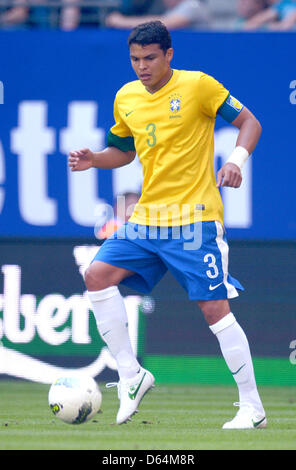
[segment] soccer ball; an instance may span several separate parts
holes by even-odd
[[[102,397],[99,387],[92,377],[60,377],[51,386],[49,391],[48,398],[49,405],[53,413],[64,422],[70,424],[81,424],[91,419],[100,409]]]

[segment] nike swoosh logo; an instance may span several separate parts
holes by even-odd
[[[245,362],[241,367],[239,367],[237,371],[233,372],[231,370],[232,375],[236,375],[246,364]]]
[[[135,111],[133,110],[131,111],[127,113],[126,114],[126,118],[128,116],[133,112]]]
[[[222,281],[222,282],[214,286],[210,285],[209,288],[210,291],[212,291],[219,287],[222,283],[223,284],[224,281]]]
[[[131,392],[128,392],[128,395],[131,400],[135,400],[138,392],[146,375],[146,372],[145,372],[138,386],[135,391],[134,390],[131,394]]]
[[[110,329],[108,330],[101,335],[104,336],[112,330]]]
[[[262,419],[256,422],[254,422],[253,418],[252,421],[254,427],[258,427],[265,419],[265,415]]]

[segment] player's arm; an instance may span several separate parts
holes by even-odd
[[[249,155],[253,152],[258,142],[261,135],[262,129],[261,125],[255,116],[245,107],[238,116],[232,123],[236,127],[239,129],[239,133],[236,144],[237,147],[240,146],[244,148],[248,151]]]
[[[254,150],[260,138],[262,129],[260,123],[253,114],[249,110],[234,99],[234,102],[238,102],[238,106],[230,106],[226,102],[220,110],[219,114],[239,129],[239,134],[236,142],[236,146],[234,150],[227,161],[219,171],[217,175],[217,187],[224,186],[232,187],[236,188],[240,187],[242,180],[242,175],[241,171],[245,162]]]
[[[103,150],[99,152],[93,152],[87,148],[70,152],[68,159],[68,164],[72,171],[81,171],[86,170],[90,168],[112,169],[120,167],[128,164],[134,160],[136,153],[134,150],[130,150],[124,151],[114,146],[109,146]]]
[[[70,151],[68,159],[68,164],[72,171],[81,171],[89,169],[89,168],[112,169],[118,168],[128,164],[133,161],[136,155],[136,151],[133,137],[131,131],[123,120],[119,111],[117,97],[114,102],[114,113],[115,123],[107,135],[107,146],[104,150],[97,152],[92,152],[90,149],[86,148],[80,150]]]

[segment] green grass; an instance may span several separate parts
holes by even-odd
[[[158,385],[142,402],[139,413],[135,415],[132,422],[119,426],[114,423],[118,405],[117,389],[106,389],[101,383],[101,390],[103,395],[102,410],[93,420],[81,425],[67,425],[58,420],[49,409],[47,401],[48,386],[28,382],[13,381],[0,381],[0,450],[68,450],[73,449],[80,450],[200,450],[219,449],[228,450],[240,449],[281,450],[296,449],[296,387],[260,387],[260,393],[264,403],[268,419],[268,428],[261,430],[250,430],[232,431],[220,429],[224,422],[233,417],[237,409],[231,405],[237,398],[236,387],[214,387],[202,386]]]

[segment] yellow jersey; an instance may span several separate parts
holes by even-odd
[[[183,225],[198,221],[220,221],[223,225],[223,207],[221,197],[216,185],[213,162],[214,156],[214,128],[217,111],[229,95],[229,91],[220,83],[212,77],[202,72],[177,70],[173,69],[171,78],[164,86],[153,94],[146,90],[145,86],[138,80],[127,83],[116,94],[114,105],[114,113],[115,123],[108,135],[108,146],[115,146],[124,151],[135,149],[143,168],[143,182],[141,196],[130,219],[134,223],[146,225],[167,226]]]

